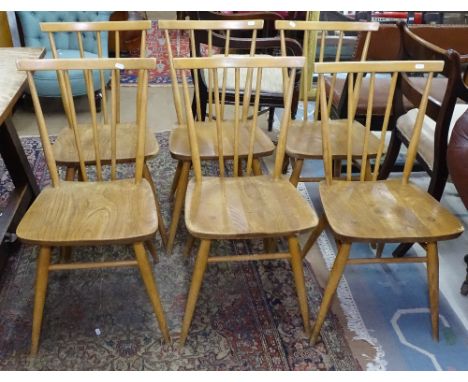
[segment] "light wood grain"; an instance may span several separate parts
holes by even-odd
[[[262,29],[264,24],[264,20],[256,19],[258,20],[158,20],[158,27],[161,29],[174,30],[245,30]]]
[[[331,185],[320,183],[320,195],[329,224],[337,236],[343,240],[383,242],[412,242],[448,239],[456,237],[463,232],[463,227],[457,218],[427,193],[416,186],[411,184],[404,185],[398,180],[355,182],[333,181]]]
[[[186,200],[185,220],[187,228],[193,236],[204,238],[243,238],[285,236],[305,231],[317,225],[318,219],[315,213],[289,182],[283,179],[272,181],[270,175],[249,177],[229,178],[204,177],[202,182],[198,184],[194,181],[190,181],[187,191]]]
[[[40,27],[43,32],[67,32],[72,31],[91,32],[102,31],[100,32],[111,31],[122,31],[143,30],[147,30],[151,29],[151,20],[132,20],[128,21],[108,21],[86,22],[44,22],[40,23]]]
[[[295,158],[318,159],[323,159],[321,121],[308,121],[306,124],[301,121],[291,121],[291,125],[288,132],[288,138],[286,146],[286,153],[290,156]],[[331,150],[335,159],[346,159],[347,153],[347,120],[343,119],[339,120],[330,120],[329,125]],[[353,124],[352,147],[352,156],[359,159],[362,155],[364,146],[364,138],[366,134],[366,128],[359,122],[354,120]],[[367,149],[367,153],[368,157],[372,158],[376,156],[380,142],[380,139],[372,133],[369,136],[369,143]]]
[[[217,134],[216,121],[210,122],[196,122],[195,125],[196,136],[198,141],[200,156],[202,160],[218,160],[219,151],[217,141]],[[175,159],[184,160],[189,160],[191,157],[190,145],[187,138],[188,134],[186,125],[181,125],[172,131],[169,144],[171,154]],[[255,139],[253,147],[253,157],[257,158],[270,155],[274,152],[274,146],[271,140],[258,126],[255,130]],[[226,159],[233,159],[234,155],[234,121],[222,121],[222,135],[223,157]],[[243,124],[239,127],[239,156],[242,158],[247,158],[249,151],[249,130],[251,122]]]
[[[22,71],[73,70],[84,70],[88,69],[99,70],[131,69],[138,70],[143,69],[147,70],[154,69],[156,65],[156,58],[109,58],[101,59],[82,58],[78,59],[42,59],[38,60],[26,59],[17,60],[17,69]]]
[[[346,31],[377,31],[379,28],[379,22],[348,22],[326,21],[316,21],[284,20],[275,20],[275,28],[278,30],[298,30],[315,31],[319,30],[328,31],[335,31],[339,30]]]
[[[139,184],[135,184],[133,178],[111,182],[71,182],[63,181],[58,188],[48,187],[43,190],[27,212],[17,228],[17,234],[24,242],[42,245],[100,245],[116,243],[131,243],[137,240],[145,240],[153,237],[158,227],[157,215],[153,193],[148,182],[144,180]]]
[[[352,62],[341,62],[337,63],[333,62],[319,63],[315,64],[314,69],[317,74],[325,74],[337,72],[340,73],[366,73],[377,72],[381,73],[406,72],[439,72],[443,70],[444,65],[444,61],[419,61],[410,60],[406,61],[384,61]]]
[[[42,48],[0,48],[0,123],[1,126],[11,113],[14,106],[22,93],[27,78],[25,73],[16,70],[16,61],[23,59],[33,59],[40,58],[46,51]]]

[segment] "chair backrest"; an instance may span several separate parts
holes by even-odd
[[[159,20],[159,27],[165,31],[166,42],[171,66],[170,71],[174,97],[177,97],[179,93],[175,89],[178,85],[177,75],[173,64],[174,54],[171,47],[169,33],[170,30],[183,30],[189,32],[191,57],[200,57],[200,44],[207,43],[207,56],[213,56],[213,47],[220,45],[215,45],[218,34],[222,33],[226,36],[224,50],[226,57],[230,52],[230,37],[231,31],[239,31],[237,30],[251,31],[250,55],[253,56],[255,52],[257,32],[262,29],[264,24],[263,20],[163,20]],[[200,73],[198,70],[193,70],[193,77],[197,118],[201,120]],[[209,75],[207,80],[209,117],[211,119],[213,108],[213,91],[214,79]],[[180,124],[184,122],[183,112],[179,107],[181,101],[174,98],[178,123]],[[226,89],[227,73],[225,70],[223,76],[223,86],[222,103],[224,111],[224,101]],[[207,40],[196,38],[196,33],[201,31],[206,32]]]
[[[145,49],[146,45],[146,31],[151,28],[151,20],[140,20],[138,21],[113,21],[91,22],[46,22],[40,24],[41,30],[48,34],[49,43],[51,48],[53,58],[60,58],[57,48],[57,41],[61,33],[73,34],[76,41],[77,50],[80,52],[80,58],[86,58],[86,46],[83,36],[92,35],[97,43],[97,49],[96,53],[99,59],[107,57],[107,44],[103,46],[102,41],[108,41],[102,38],[103,34],[114,33],[115,37],[115,54],[118,59],[120,56],[120,32],[129,31],[141,31],[141,38],[140,57],[145,57],[146,53]],[[107,98],[105,73],[102,69],[99,74],[102,96],[102,109],[105,123],[108,123]],[[58,80],[63,95],[63,81],[59,70],[58,75]],[[117,116],[117,122],[120,122],[120,105],[118,105]],[[92,77],[85,75],[85,82],[92,81]],[[120,83],[120,71],[117,74],[117,82]],[[70,111],[66,110],[68,116]]]
[[[309,41],[312,33],[317,34],[318,62],[323,62],[326,50],[329,49],[329,44],[333,44],[333,48],[335,52],[335,62],[340,62],[342,52],[343,42],[346,37],[346,33],[351,32],[355,33],[357,32],[366,33],[365,44],[360,60],[362,61],[366,60],[367,54],[372,32],[378,30],[380,23],[373,22],[369,23],[365,22],[334,22],[300,21],[292,21],[280,20],[275,23],[276,28],[280,31],[281,40],[284,41],[286,36],[285,31],[304,31],[303,54],[307,59],[311,59],[309,52],[310,46]],[[307,80],[303,80],[302,85],[304,108],[304,121],[308,120],[307,106],[308,108],[309,85]],[[327,105],[329,111],[331,110],[337,73],[333,74],[330,86],[329,99],[323,98]],[[321,100],[317,91],[314,119],[318,121],[319,115],[319,107]],[[309,79],[308,65],[306,65],[302,74],[303,79]],[[356,86],[359,88],[362,80],[362,73],[356,77]],[[287,55],[285,50],[282,43],[282,54]],[[337,40],[335,33],[339,33]]]
[[[219,118],[221,111],[219,92],[221,85],[218,80],[217,70],[233,69],[235,73],[235,102],[234,121],[228,121],[234,124],[234,135],[233,140],[229,140],[229,144],[233,144],[233,176],[239,176],[239,159],[240,145],[248,146],[247,167],[247,176],[252,173],[253,153],[257,129],[258,108],[260,95],[260,91],[255,91],[255,97],[252,120],[248,120],[245,115],[241,115],[240,110],[241,104],[244,104],[246,96],[249,103],[254,80],[255,88],[259,90],[262,78],[262,70],[266,68],[280,68],[290,69],[289,79],[283,78],[287,82],[284,97],[284,108],[277,148],[275,167],[273,174],[274,179],[281,177],[282,164],[284,156],[286,140],[296,69],[303,66],[305,61],[304,57],[222,57],[192,58],[174,58],[174,70],[181,70],[184,99],[184,108],[187,121],[194,173],[196,181],[200,182],[202,178],[199,150],[195,129],[195,122],[192,111],[187,76],[184,70],[190,69],[195,70],[208,69],[214,81],[214,105],[216,120],[217,152],[221,177],[224,176],[224,148],[223,129],[226,124]],[[245,91],[241,94],[240,85],[241,69],[252,71],[250,78]],[[242,140],[240,134],[241,130],[249,132]],[[178,106],[182,111],[182,103]],[[179,91],[178,87],[173,90]]]
[[[33,74],[37,71],[58,71],[62,80],[62,96],[70,114],[71,126],[73,130],[74,144],[83,180],[88,181],[85,150],[94,150],[92,157],[96,165],[96,180],[103,180],[102,153],[110,153],[104,157],[110,158],[110,176],[111,180],[117,179],[117,145],[128,145],[129,142],[117,142],[117,134],[118,89],[121,84],[117,81],[118,73],[121,69],[129,69],[138,70],[138,85],[136,95],[136,102],[137,106],[135,120],[136,127],[132,131],[135,135],[135,146],[134,150],[135,164],[134,178],[136,183],[140,183],[143,172],[145,138],[146,134],[148,70],[155,68],[156,60],[151,58],[118,58],[114,59],[70,59],[18,60],[17,65],[18,70],[26,71],[37,120],[42,143],[53,186],[59,188],[60,182],[57,167],[49,138],[46,122],[37,91]],[[93,137],[93,148],[83,147],[82,140],[75,110],[74,100],[72,96],[69,72],[83,69],[85,76],[91,76],[93,70],[105,70],[111,72],[111,119],[108,137],[100,137],[104,129],[98,128],[98,123],[94,95],[94,88],[93,81],[87,81],[87,92]],[[105,148],[100,146],[105,141]]]
[[[346,177],[348,181],[352,181],[352,167],[353,161],[359,160],[361,168],[359,180],[377,180],[381,160],[385,145],[385,138],[394,100],[399,98],[399,94],[395,94],[395,90],[404,87],[412,86],[411,82],[407,82],[404,73],[421,73],[427,75],[421,96],[411,100],[414,104],[419,105],[419,109],[409,146],[402,179],[405,185],[408,181],[416,155],[424,117],[428,101],[433,73],[443,71],[444,61],[380,61],[378,62],[319,63],[315,64],[315,70],[319,77],[320,96],[323,100],[326,95],[325,74],[344,73],[350,76],[347,88],[348,96],[347,139],[346,162],[347,166]],[[376,75],[382,73],[391,73],[391,77],[384,119],[377,151],[375,158],[370,158],[368,153],[371,134],[370,129],[372,121],[372,114]],[[360,87],[353,86],[353,77],[365,74],[370,75],[370,79],[365,128],[365,132],[362,138],[362,148],[353,146],[354,115],[356,111],[355,104],[359,98]],[[332,181],[332,161],[334,156],[330,142],[330,134],[329,111],[326,104],[321,103],[321,118],[323,151],[326,180],[329,185]],[[374,159],[374,169],[370,165],[370,159]]]

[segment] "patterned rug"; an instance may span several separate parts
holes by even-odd
[[[156,68],[149,71],[149,86],[167,85],[171,84],[169,59],[164,32],[158,28],[158,22],[153,19],[151,30],[147,33],[146,46],[147,57],[155,57],[157,60]],[[171,42],[171,46],[174,57],[189,57],[190,51],[188,33],[183,31],[174,30],[169,33]],[[132,70],[123,70],[121,73],[121,84],[132,86],[136,85],[137,75],[136,71]],[[190,72],[188,70],[187,75],[191,82]]]
[[[31,329],[35,267],[37,248],[25,246],[15,255],[10,257],[0,282],[0,370],[357,370],[359,366],[345,341],[342,329],[333,315],[326,320],[320,341],[313,348],[303,332],[290,265],[285,261],[250,262],[210,265],[207,270],[187,342],[181,350],[177,345],[194,259],[185,259],[181,253],[185,242],[186,231],[180,228],[172,257],[165,254],[158,237],[156,245],[159,249],[160,261],[153,266],[173,342],[169,345],[163,343],[159,329],[137,270],[131,269],[76,271],[51,274],[46,302],[39,355],[34,360],[28,357]],[[168,133],[156,134],[161,147],[160,155],[149,163],[153,176],[157,183],[166,225],[169,221],[170,204],[168,195],[176,164],[168,155]],[[50,182],[38,138],[24,138],[22,142],[39,184],[43,187]],[[82,247],[74,251],[74,258],[92,258],[102,259],[132,257],[129,247]],[[234,242],[226,241],[215,244],[213,250],[219,253],[249,253],[262,251],[262,242],[242,240]],[[321,291],[309,265],[305,262],[305,275],[312,320],[321,300]],[[2,197],[11,186],[4,169],[0,167],[1,180],[0,193]],[[209,173],[213,168],[204,168]]]

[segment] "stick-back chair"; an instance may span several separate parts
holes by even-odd
[[[180,340],[181,344],[185,342],[190,326],[205,270],[208,263],[256,260],[289,259],[291,263],[302,316],[306,333],[309,328],[309,314],[297,234],[316,226],[318,219],[313,209],[281,174],[294,82],[295,71],[304,64],[304,57],[211,57],[209,58],[184,58],[174,59],[174,68],[182,71],[183,95],[183,104],[187,121],[187,126],[192,155],[193,168],[195,176],[189,183],[185,203],[185,222],[188,230],[193,237],[201,240],[188,297]],[[273,173],[269,175],[256,174],[254,163],[255,158],[254,150],[257,131],[256,126],[258,115],[259,92],[255,91],[255,97],[252,120],[248,120],[242,112],[242,107],[253,86],[259,90],[263,72],[267,68],[283,68],[290,71],[285,90],[284,110]],[[219,164],[219,176],[203,176],[201,164],[204,143],[197,138],[197,123],[193,117],[186,69],[205,69],[210,72],[214,82],[214,92],[216,159]],[[236,256],[208,256],[212,240],[228,240],[259,238],[274,238],[285,237],[289,244],[289,251],[284,253],[249,254]],[[222,106],[219,95],[219,89],[223,86],[218,80],[217,72],[232,68],[235,73],[235,89],[236,97],[233,128],[222,120]],[[249,72],[250,83],[241,98],[240,84],[242,67]],[[246,176],[240,177],[239,159],[242,153],[247,153]],[[225,167],[225,158],[229,151],[233,157],[232,177]]]
[[[377,62],[325,63],[316,64],[315,69],[319,76],[320,93],[322,97],[327,93],[323,74],[336,73],[349,73],[350,79],[348,83],[348,116],[352,115],[357,101],[356,94],[359,90],[352,86],[354,76],[365,73],[369,75],[370,79],[365,131],[357,149],[353,140],[353,131],[356,127],[351,117],[347,118],[345,127],[346,155],[346,180],[337,180],[333,178],[334,147],[332,143],[332,126],[327,105],[321,104],[322,121],[321,126],[325,174],[326,180],[320,183],[319,189],[324,211],[323,221],[330,227],[337,242],[338,252],[325,289],[323,299],[312,334],[312,341],[316,340],[338,284],[346,265],[385,263],[413,262],[426,263],[427,268],[432,329],[433,338],[438,339],[438,262],[437,245],[438,241],[454,238],[462,233],[463,227],[457,218],[426,192],[410,182],[410,177],[416,154],[433,75],[443,69],[444,61],[383,61]],[[391,78],[385,115],[389,115],[394,102],[402,98],[397,95],[404,87],[414,86],[407,74],[412,73],[424,74],[426,79],[422,94],[413,93],[409,101],[419,106],[402,178],[389,180],[377,180],[384,149],[386,125],[382,126],[382,133],[375,159],[369,155],[373,102],[376,76],[381,73],[391,73]],[[349,258],[351,246],[356,242],[371,242],[382,246],[386,243],[411,242],[421,242],[426,251],[427,257],[410,257],[399,259],[377,256],[373,258]],[[362,165],[358,176],[353,176],[352,163],[356,148],[360,153],[360,161]],[[310,239],[303,249],[307,251],[311,244]],[[318,232],[313,232],[311,237],[316,238]]]
[[[292,160],[293,170],[289,180],[296,186],[299,181],[315,181],[323,179],[315,177],[300,177],[305,159],[322,159],[322,153],[320,113],[320,103],[325,103],[329,112],[332,107],[333,96],[321,98],[316,91],[314,117],[310,118],[308,114],[309,96],[309,85],[305,79],[302,83],[303,104],[304,116],[303,120],[291,121],[287,143],[286,153]],[[323,62],[326,53],[335,48],[335,62],[341,62],[342,46],[348,32],[358,32],[367,33],[365,46],[362,52],[361,61],[365,61],[372,32],[378,30],[379,23],[346,22],[284,21],[276,21],[276,27],[280,32],[280,36],[283,42],[287,31],[303,31],[304,35],[303,51],[305,56],[311,59],[309,53],[309,40],[313,33],[317,33],[317,62]],[[340,160],[346,155],[346,142],[344,133],[346,124],[346,119],[338,119],[330,122],[332,144],[335,149],[336,176],[340,176],[339,167]],[[356,120],[353,139],[356,143],[360,141],[366,128]],[[375,155],[377,143],[373,135],[370,135],[370,155]],[[331,76],[330,87],[332,95],[337,77],[336,73]],[[359,89],[364,75],[358,74],[354,85]],[[308,65],[303,68],[303,79],[309,78],[308,73]],[[281,54],[286,55],[284,48]],[[353,115],[357,112],[353,109]]]
[[[240,30],[246,30],[252,32],[250,55],[254,56],[256,43],[256,32],[263,27],[263,20],[227,20],[223,21],[215,20],[204,21],[200,20],[160,20],[159,27],[165,31],[168,52],[171,65],[171,78],[175,108],[177,116],[177,127],[171,131],[169,149],[172,157],[179,161],[173,182],[171,193],[176,192],[171,224],[169,230],[167,252],[171,253],[184,201],[192,159],[192,155],[188,137],[186,117],[181,105],[178,79],[173,62],[175,57],[171,47],[169,31],[174,30],[183,30],[189,34],[192,57],[198,57],[195,34],[201,30],[208,31],[208,41],[207,47],[208,55],[212,55],[213,49],[214,31],[223,32],[226,37],[225,55],[229,56],[230,48],[230,32]],[[220,97],[220,112],[217,116],[225,127],[225,139],[233,139],[234,125],[226,110],[225,104],[227,88],[228,73],[233,78],[231,70],[226,69],[218,72],[218,78],[214,78],[207,71],[205,80],[208,84],[209,93],[208,100],[208,118],[203,121],[200,88],[201,76],[205,72],[197,70],[192,70],[196,122],[196,132],[200,145],[200,152],[201,160],[217,160],[218,156],[216,137],[216,125],[218,121],[214,117],[214,96]],[[274,150],[274,146],[271,140],[261,129],[256,126],[255,134],[254,157],[253,161],[256,174],[261,172],[260,158],[271,155]],[[248,88],[242,107],[242,112],[245,119],[248,114],[253,90]],[[242,87],[251,82],[252,70],[242,70]],[[232,160],[234,155],[232,147],[227,146],[223,154],[225,159]],[[239,153],[238,161],[247,159],[247,145],[244,145]],[[215,80],[220,84],[217,96],[213,91]]]
[[[146,57],[146,33],[151,27],[151,20],[140,20],[138,21],[81,22],[55,22],[41,23],[41,30],[48,34],[53,58],[60,59],[60,53],[56,48],[55,40],[60,34],[67,33],[72,38],[76,38],[81,58],[86,58],[84,46],[85,33],[96,33],[98,57],[103,58],[103,48],[101,44],[101,35],[106,33],[114,35],[116,58],[120,58],[121,34],[127,31],[141,32],[140,57]],[[66,180],[74,180],[77,174],[81,178],[79,159],[75,148],[72,117],[69,109],[70,99],[66,96],[63,74],[57,72],[58,80],[62,94],[65,94],[62,98],[68,125],[60,131],[53,146],[54,155],[57,163],[66,167]],[[111,127],[110,114],[108,108],[109,101],[106,86],[109,79],[109,72],[102,70],[83,74],[87,87],[92,83],[93,87],[99,86],[102,90],[102,109],[101,118],[97,123],[100,130],[101,147],[100,160],[104,162],[110,161],[109,134]],[[116,113],[117,133],[123,137],[119,140],[123,143],[117,147],[116,162],[127,162],[132,161],[133,154],[132,149],[135,125],[121,121],[120,72],[116,73]],[[85,163],[91,165],[95,165],[96,161],[93,145],[93,139],[92,124],[88,121],[77,122],[77,128],[80,129]],[[159,219],[159,230],[163,243],[166,244],[167,238],[166,231],[160,208],[158,194],[145,160],[145,176],[152,186],[155,196]],[[145,159],[150,159],[158,154],[159,146],[155,136],[150,127],[146,129]],[[151,241],[147,241],[147,244],[155,256],[155,248]],[[138,106],[139,99],[135,102]]]
[[[41,192],[24,216],[17,229],[17,235],[22,241],[40,246],[37,266],[34,305],[31,354],[37,354],[49,271],[138,266],[165,340],[169,342],[169,334],[157,289],[143,243],[154,235],[158,228],[158,219],[152,187],[144,175],[146,135],[148,70],[154,68],[156,59],[127,59],[98,59],[22,60],[17,63],[18,70],[26,71],[39,129],[42,144],[52,183]],[[45,70],[59,71],[61,78],[72,127],[75,148],[83,181],[77,182],[60,179],[54,151],[50,142],[46,121],[37,92],[33,76],[34,72]],[[92,70],[107,70],[111,75],[110,130],[105,132],[98,126],[94,100],[94,90],[92,81],[87,82],[87,88],[90,111],[92,144],[87,146],[83,144],[82,131],[76,122],[75,104],[71,95],[70,72],[83,69],[88,77]],[[51,263],[51,247],[65,247],[85,245],[129,245],[133,246],[136,259],[116,261]],[[118,74],[121,67],[138,70],[139,78],[136,96],[138,104],[131,136],[119,134],[117,120],[118,108],[117,104]],[[127,178],[118,179],[119,175],[117,171],[118,149],[123,145],[127,146],[126,150],[134,163],[134,170],[129,173]],[[88,167],[89,151],[93,151],[95,170]],[[101,147],[103,134],[111,142],[105,150]]]

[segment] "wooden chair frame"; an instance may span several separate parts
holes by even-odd
[[[328,33],[335,31],[340,31],[339,35],[335,57],[335,62],[340,62],[343,42],[345,36],[345,32],[358,32],[367,33],[363,50],[362,52],[361,61],[365,61],[370,41],[371,33],[379,28],[379,23],[345,22],[292,21],[282,20],[275,23],[276,29],[280,31],[280,35],[282,43],[282,56],[287,54],[284,48],[284,43],[286,36],[286,31],[304,32],[304,40],[303,44],[304,56],[309,58],[310,41],[314,34],[320,34],[320,40],[319,57],[318,63],[324,62],[325,51]],[[291,183],[297,187],[298,181],[311,182],[322,180],[322,178],[308,177],[301,177],[302,168],[305,159],[321,159],[322,153],[320,149],[315,152],[305,153],[299,148],[295,148],[295,139],[291,137],[286,153],[290,157],[293,170],[290,179]],[[315,103],[314,121],[310,122],[308,115],[309,91],[310,87],[307,81],[302,81],[302,87],[304,116],[303,121],[291,122],[294,126],[302,126],[308,129],[312,129],[314,125],[320,120],[320,102],[326,102],[328,112],[332,107],[333,95],[337,74],[336,72],[332,77],[330,96],[320,99],[320,92],[316,91]],[[357,74],[354,85],[359,90],[361,85],[363,74]],[[309,65],[304,65],[302,78],[309,78]],[[290,130],[290,134],[298,133],[302,136],[302,132],[294,128]],[[304,137],[300,137],[299,140],[303,141]],[[315,140],[315,136],[310,138]],[[359,97],[358,92],[355,96]]]
[[[146,35],[151,26],[151,20],[138,20],[136,21],[117,21],[95,22],[48,22],[40,24],[41,30],[48,34],[53,57],[57,60],[59,57],[55,42],[55,33],[66,32],[71,33],[75,33],[79,48],[81,60],[85,58],[85,53],[82,33],[96,33],[98,53],[98,58],[103,58],[103,49],[101,41],[101,37],[102,33],[114,33],[115,47],[115,54],[116,58],[120,58],[120,37],[122,32],[129,31],[141,31],[140,54],[140,58],[146,57]],[[167,243],[167,234],[159,203],[159,199],[156,186],[152,179],[150,171],[145,160],[144,172],[144,176],[150,183],[155,194],[155,199],[158,213],[159,223],[159,230],[164,247]],[[105,126],[110,123],[109,113],[107,109],[108,99],[106,86],[105,71],[99,69],[99,75],[101,87],[102,109],[102,122]],[[74,180],[78,172],[78,179],[82,179],[81,169],[76,165],[66,161],[66,180]],[[120,72],[116,72],[116,82],[114,83],[118,84],[116,95],[116,123],[120,123]],[[70,130],[72,127],[72,120],[71,111],[69,110],[70,100],[65,95],[62,99]],[[59,70],[57,76],[62,94],[66,94],[63,75]],[[157,258],[156,249],[152,241],[150,240],[145,243],[155,259]],[[90,72],[84,72],[85,80],[87,86],[93,81],[93,77]],[[70,255],[65,252],[64,256],[68,257]],[[92,160],[86,164],[93,164]]]
[[[237,261],[284,259],[290,260],[296,285],[300,308],[306,333],[309,329],[309,317],[302,265],[296,233],[306,228],[264,233],[261,228],[237,230],[233,228],[235,232],[228,232],[222,228],[215,227],[220,232],[200,233],[204,230],[199,228],[192,218],[200,209],[202,201],[200,194],[205,184],[212,182],[230,182],[223,187],[235,188],[236,184],[247,185],[252,178],[264,182],[262,189],[268,190],[277,188],[279,183],[286,185],[290,195],[299,197],[301,204],[305,202],[290,184],[282,179],[282,163],[284,156],[286,136],[294,84],[295,70],[304,65],[304,57],[274,57],[269,58],[249,57],[210,57],[208,58],[182,58],[174,59],[174,68],[182,73],[183,97],[190,141],[195,178],[191,183],[186,202],[186,224],[192,236],[201,240],[187,302],[180,339],[181,346],[185,343],[192,319],[206,266],[210,263]],[[246,85],[244,96],[250,98],[253,80],[256,76],[255,89],[260,88],[263,69],[273,67],[291,70],[287,81],[282,122],[273,174],[269,176],[248,176],[255,173],[254,160],[254,146],[256,121],[258,117],[259,91],[254,91],[255,97],[252,120],[248,122],[247,115],[241,110],[247,101],[240,98],[240,68],[249,69],[250,84]],[[220,171],[220,178],[202,176],[200,149],[197,138],[195,121],[192,111],[186,73],[185,69],[208,69],[214,79],[214,90],[218,153],[218,160]],[[222,113],[219,92],[221,86],[218,82],[217,70],[224,70],[228,68],[235,68],[235,118],[233,168],[233,178],[227,176],[224,169],[225,165],[223,126],[219,117]],[[266,247],[267,253],[232,256],[209,256],[211,241],[218,239],[236,239],[268,237],[287,237],[290,251],[285,253],[272,252]],[[243,125],[250,125],[248,139],[249,152],[247,158],[246,177],[240,177],[239,161],[240,131]],[[316,226],[317,219],[310,205],[304,203],[303,211],[310,219],[306,226]],[[294,215],[294,220],[302,220],[304,216]],[[223,214],[223,209],[216,213]],[[213,199],[217,197],[210,193]],[[188,245],[192,245],[193,239]]]
[[[198,31],[207,31],[207,48],[211,55],[214,44],[218,38],[215,32],[224,30],[226,38],[224,42],[225,55],[229,54],[230,46],[236,48],[238,40],[230,38],[231,31],[251,31],[252,35],[249,55],[253,57],[257,45],[256,32],[263,27],[264,20],[160,20],[159,27],[165,31],[168,52],[171,64],[171,73],[174,103],[177,116],[178,126],[186,125],[186,118],[182,108],[176,71],[173,64],[175,58],[170,43],[169,30],[185,30],[189,32],[191,54],[193,58],[198,56],[200,47],[196,45]],[[171,195],[175,195],[175,200],[171,224],[169,230],[167,249],[168,253],[171,253],[184,202],[189,177],[189,173],[192,163],[189,157],[183,158],[176,156],[171,150],[171,155],[179,161],[171,188]],[[192,109],[197,118],[197,122],[200,127],[205,123],[202,110],[201,79],[199,70],[192,70],[194,89],[194,96]],[[229,95],[226,88],[227,70],[223,70],[222,91],[217,95],[211,90],[208,95],[208,123],[213,123],[214,101],[215,96],[220,97],[220,115],[224,118],[224,106]],[[254,154],[253,164],[256,174],[261,173],[260,157],[270,155],[274,149],[273,145],[268,138],[271,146],[267,151]],[[242,110],[243,115],[247,116],[250,105],[250,101],[254,98],[251,92],[244,99]],[[213,89],[215,79],[208,75],[208,88]],[[252,72],[249,68],[246,77],[246,83],[250,83]],[[214,160],[211,156],[202,156],[202,160]],[[175,132],[171,133],[171,142]]]
[[[151,188],[144,176],[145,170],[145,137],[147,117],[147,96],[148,70],[155,67],[155,59],[130,58],[132,59],[102,59],[20,60],[17,64],[18,70],[26,71],[29,85],[38,123],[41,140],[52,183],[51,187],[46,188],[34,202],[18,227],[17,234],[23,241],[40,246],[37,268],[33,320],[31,355],[37,355],[49,272],[63,270],[138,266],[163,335],[166,341],[171,341],[158,292],[144,248],[144,241],[152,237],[157,229],[157,214],[155,214],[154,232],[124,236],[121,230],[112,231],[118,220],[125,220],[125,216],[120,216],[115,220],[102,222],[106,227],[105,233],[99,233],[89,230],[80,231],[79,227],[92,223],[94,217],[103,206],[96,206],[97,210],[88,211],[81,225],[68,232],[69,223],[63,225],[63,232],[57,232],[52,227],[53,233],[44,234],[48,229],[47,219],[39,221],[35,218],[45,215],[50,207],[54,212],[54,219],[62,219],[61,215],[74,217],[79,211],[66,212],[62,207],[53,205],[56,200],[62,200],[64,208],[68,205],[74,205],[71,198],[84,198],[91,201],[94,196],[110,195],[112,191],[109,187],[118,185],[144,190],[153,199]],[[101,151],[92,80],[87,82],[87,94],[91,113],[96,171],[96,182],[89,182],[86,162],[77,123],[69,76],[69,70],[84,70],[86,76],[91,76],[91,70],[112,70],[111,115],[111,136],[110,181],[105,181],[103,167],[106,163],[101,160]],[[33,72],[51,70],[59,71],[74,138],[83,182],[64,181],[60,179],[44,116],[34,81]],[[140,71],[137,93],[138,106],[134,133],[136,137],[134,177],[124,182],[117,180],[117,87],[118,72],[123,67]],[[72,262],[51,264],[51,249],[55,246],[60,248],[79,245],[109,245],[111,244],[132,244],[135,252],[136,260],[93,262]],[[109,216],[113,216],[111,210],[119,206],[109,207]],[[155,205],[154,200],[150,200],[150,208]],[[63,193],[70,196],[61,199]],[[75,188],[77,195],[72,196]]]
[[[320,196],[325,209],[317,230],[313,231],[303,250],[303,255],[309,250],[321,231],[327,226],[331,228],[337,243],[338,253],[331,271],[311,337],[312,342],[316,341],[337,287],[346,265],[409,262],[422,262],[427,264],[432,333],[434,339],[438,339],[438,268],[437,241],[454,238],[461,234],[463,228],[457,218],[418,188],[409,184],[409,180],[415,159],[434,72],[440,72],[444,65],[443,61],[383,61],[379,62],[317,63],[315,69],[319,76],[320,96],[325,98],[326,92],[324,74],[339,72],[349,73],[347,135],[346,180],[338,181],[333,178],[333,154],[330,142],[329,123],[329,111],[325,103],[321,104],[323,147],[325,175],[325,181],[320,184]],[[422,94],[414,96],[410,101],[420,106],[401,180],[377,181],[383,154],[385,135],[391,110],[402,87],[412,85],[404,74],[408,72],[427,73],[427,80]],[[366,132],[360,160],[361,170],[357,179],[353,177],[352,164],[354,157],[352,136],[353,116],[357,100],[355,96],[359,90],[352,86],[354,76],[362,73],[371,74],[366,121]],[[372,167],[367,148],[371,131],[373,100],[376,73],[393,73],[385,113],[385,120],[376,157]],[[409,257],[402,259],[380,257],[385,243],[414,240],[415,235],[427,251],[427,257]],[[365,242],[378,243],[380,254],[374,258],[349,258],[350,250],[353,242]],[[419,219],[413,228],[401,228],[403,223],[407,225],[412,223],[398,221],[398,219]],[[369,195],[368,210],[362,212],[362,201],[366,199]],[[381,206],[374,206],[377,200],[375,194],[380,196]],[[426,216],[423,210],[430,210],[434,216]],[[357,194],[363,198],[351,200]],[[381,215],[381,223],[374,220]],[[398,211],[408,210],[403,215]]]

